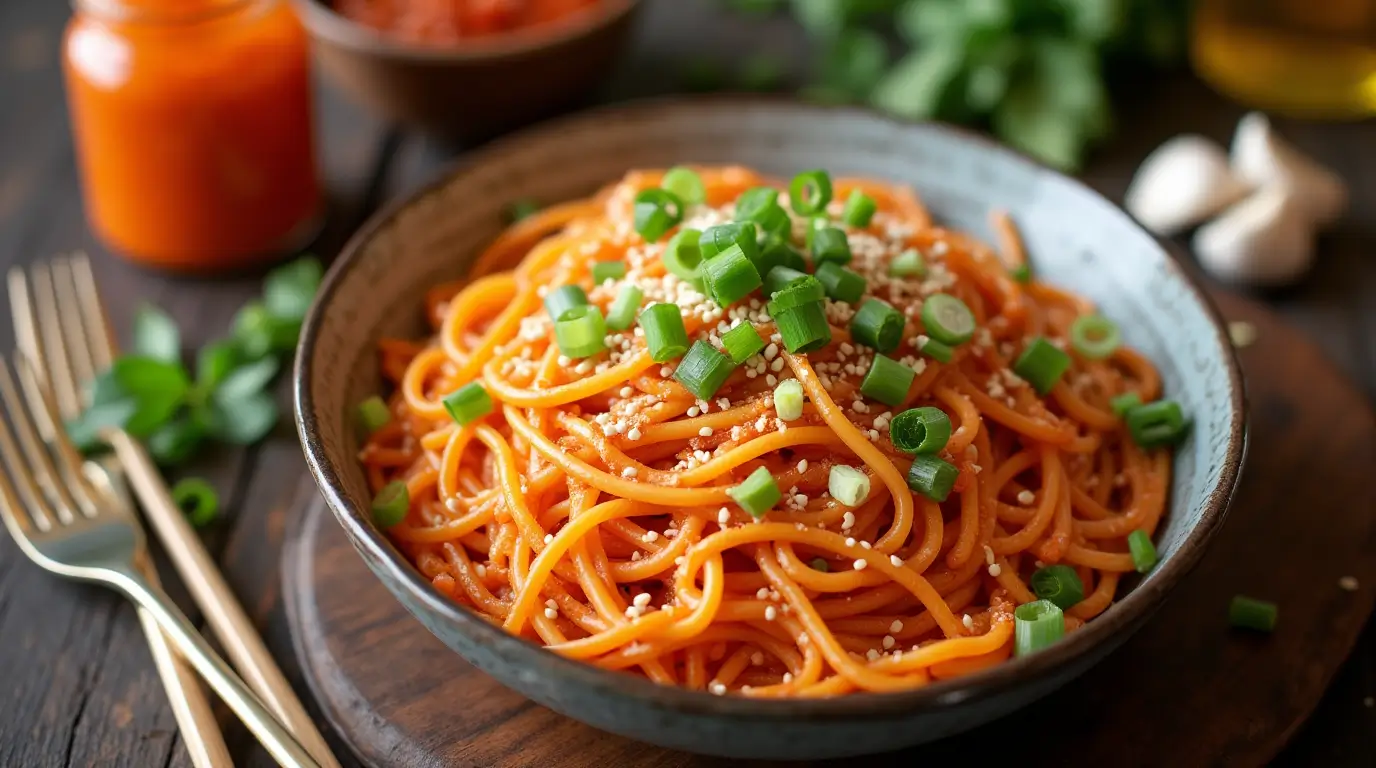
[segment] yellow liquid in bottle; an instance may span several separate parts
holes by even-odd
[[[1191,43],[1193,64],[1200,76],[1226,95],[1254,107],[1301,116],[1325,118],[1350,118],[1376,114],[1376,0],[1200,0],[1196,7]]]

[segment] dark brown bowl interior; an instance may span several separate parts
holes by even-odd
[[[479,140],[553,113],[576,102],[609,73],[629,36],[638,0],[605,0],[596,8],[565,23],[442,47],[419,46],[395,39],[338,15],[325,0],[292,0],[312,38],[315,58],[329,80],[357,101],[385,117],[442,137],[459,140]]]

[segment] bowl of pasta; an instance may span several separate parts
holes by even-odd
[[[673,748],[737,757],[820,758],[877,752],[940,738],[1003,716],[1064,684],[1125,641],[1198,561],[1224,517],[1244,458],[1245,395],[1226,330],[1204,293],[1132,218],[1083,185],[984,139],[943,125],[901,123],[864,111],[750,98],[647,102],[582,114],[502,140],[364,226],[331,269],[304,329],[294,382],[300,433],[310,468],[329,506],[372,571],[424,626],[472,664],[535,701],[597,727]],[[505,216],[515,200],[539,202],[513,223]]]

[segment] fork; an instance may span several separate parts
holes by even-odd
[[[195,672],[173,651],[154,618],[146,611],[139,609],[138,616],[157,670],[167,693],[173,713],[194,768],[225,768],[233,763],[218,722]],[[51,327],[51,322],[41,322],[33,305],[28,281],[22,268],[13,268],[9,275],[11,310],[17,345],[22,355],[41,369],[46,368],[45,346],[39,336],[39,327]],[[89,479],[100,479],[96,486],[102,493],[118,496],[121,503],[132,505],[123,475],[116,463],[107,457],[82,465]],[[53,292],[52,274],[41,263],[33,268],[32,280],[37,294],[46,295]],[[66,420],[80,415],[79,402],[59,402],[59,413]],[[145,563],[144,574],[154,586],[159,586],[156,569]],[[83,356],[83,361],[104,367],[110,363],[108,359],[88,360],[89,356]],[[54,302],[41,302],[41,310],[48,314],[55,308]],[[52,446],[53,434],[41,434],[43,440]],[[92,349],[93,355],[100,355],[101,349]]]
[[[117,590],[152,615],[183,656],[188,660],[283,766],[318,768],[318,764],[208,644],[161,589],[152,585],[139,569],[146,557],[143,534],[130,508],[116,502],[116,496],[96,492],[84,475],[82,458],[65,434],[52,398],[21,356],[14,361],[33,415],[25,411],[7,364],[0,360],[0,394],[19,441],[0,418],[0,457],[7,469],[0,473],[0,516],[23,552],[42,567],[69,578],[102,584]],[[45,449],[35,417],[44,431],[54,433],[52,453]]]
[[[153,460],[141,444],[119,429],[108,435],[116,460],[142,504],[146,520],[160,539],[170,559],[226,655],[257,694],[325,768],[339,768],[325,740],[288,683],[209,553],[172,498]],[[113,361],[116,352],[88,258],[80,253],[34,266],[27,282],[22,269],[10,270],[9,287],[17,329],[26,325],[32,350],[22,347],[50,383],[61,413],[75,415],[81,410],[81,391]],[[21,303],[27,308],[22,318],[18,308]]]

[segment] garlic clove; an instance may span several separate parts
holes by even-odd
[[[1125,208],[1145,226],[1158,234],[1169,235],[1194,225],[1245,196],[1251,188],[1230,169],[1224,149],[1217,143],[1199,135],[1182,135],[1169,140],[1152,152],[1139,167],[1125,195]]]
[[[1201,265],[1214,276],[1224,281],[1262,287],[1277,286],[1292,282],[1308,270],[1314,259],[1314,229],[1299,201],[1286,186],[1269,186],[1226,210],[1223,214],[1197,231],[1193,240],[1194,251]]]
[[[1245,181],[1255,186],[1283,184],[1292,188],[1294,197],[1306,216],[1321,226],[1328,226],[1341,217],[1347,206],[1348,196],[1346,185],[1339,175],[1310,158],[1284,140],[1276,133],[1267,117],[1259,112],[1251,112],[1239,121],[1231,147],[1231,161],[1234,172]]]

